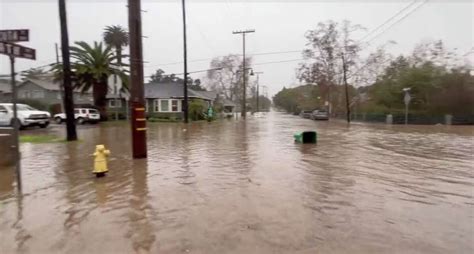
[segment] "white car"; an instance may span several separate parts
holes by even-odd
[[[13,103],[0,103],[0,126],[17,126],[21,129],[30,126],[38,126],[42,128],[46,128],[49,125],[51,116],[49,112],[45,111],[41,111],[31,107],[25,104],[17,104],[17,115],[18,119],[16,123],[13,116]]]
[[[77,123],[79,124],[83,124],[87,122],[92,123],[96,123],[100,121],[100,114],[97,109],[85,108],[77,108],[75,109],[74,110],[74,117]],[[56,123],[61,124],[61,123],[66,121],[66,115],[65,113],[62,113],[54,115],[54,119]]]

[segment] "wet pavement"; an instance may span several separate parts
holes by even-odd
[[[279,113],[271,113],[261,118],[250,118],[246,121],[226,120],[210,123],[205,122],[193,123],[186,127],[179,123],[149,123],[149,157],[145,160],[130,160],[130,128],[123,123],[110,123],[79,128],[80,141],[72,143],[22,144],[23,166],[23,196],[17,197],[12,169],[0,168],[0,253],[474,253],[474,173],[473,168],[474,128],[467,126],[388,126],[356,123],[349,127],[341,121],[317,122]],[[91,173],[94,146],[102,142],[111,150],[110,173],[104,178],[96,179]],[[303,130],[318,130],[318,145],[294,144],[292,134]],[[54,126],[45,130],[34,130],[23,132],[63,135],[63,128]]]

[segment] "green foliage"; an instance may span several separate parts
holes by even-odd
[[[170,83],[183,84],[185,80],[181,78],[176,76],[176,74],[165,74],[165,70],[159,69],[155,71],[155,73],[150,76],[150,82],[153,83]],[[205,89],[201,87],[201,80],[197,79],[193,81],[193,80],[188,74],[188,88],[199,91],[205,91]]]
[[[201,80],[199,79],[195,79],[193,83],[188,85],[188,88],[196,91],[206,91],[206,89],[205,88],[201,86]]]
[[[46,135],[21,135],[19,138],[20,142],[25,143],[37,143],[35,144],[42,143],[46,143],[63,142],[64,140],[60,138],[54,136]]]
[[[323,108],[325,100],[321,95],[323,93],[319,90],[323,90],[320,86],[308,85],[304,85],[293,88],[284,88],[278,93],[274,96],[273,101],[275,106],[285,110],[290,113],[298,113],[302,110],[313,110],[317,108]]]
[[[372,100],[373,106],[384,107],[384,113],[393,113],[399,111],[403,111],[405,107],[403,100],[404,95],[403,88],[410,87],[412,99],[410,103],[410,109],[421,113],[438,114],[470,115],[474,113],[474,78],[470,75],[468,70],[460,68],[449,70],[441,66],[436,66],[430,62],[424,62],[423,64],[413,65],[401,65],[398,63],[394,63],[387,69],[385,73],[374,85],[369,88],[369,96]]]
[[[107,26],[104,30],[103,36],[104,40],[104,42],[108,45],[116,48],[120,48],[128,46],[129,42],[129,37],[128,33],[125,28],[124,28],[119,25],[114,25],[110,26]]]
[[[104,120],[107,118],[106,109],[106,97],[108,90],[108,86],[107,82],[109,75],[116,74],[122,80],[123,88],[124,90],[128,89],[128,76],[126,72],[120,68],[121,67],[113,62],[118,58],[109,46],[104,47],[102,43],[95,42],[93,46],[92,46],[85,42],[81,41],[70,47],[71,57],[73,61],[71,64],[71,77],[74,87],[84,92],[88,91],[92,88],[94,103],[99,109]],[[63,79],[63,73],[62,64],[57,64],[52,67],[51,71],[54,73],[54,80],[59,81]]]
[[[205,119],[205,115],[207,108],[207,106],[205,102],[201,100],[191,100],[188,107],[189,113],[189,118],[194,121],[200,120],[204,120]]]

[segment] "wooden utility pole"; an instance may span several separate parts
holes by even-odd
[[[58,83],[59,91],[60,101],[61,111],[64,112],[65,112],[64,103],[64,97],[63,95],[64,91],[63,87],[62,82],[60,82]],[[56,63],[58,66],[60,62],[59,57],[59,52],[58,45],[59,44],[55,43],[56,62]]]
[[[141,7],[140,0],[128,0],[129,27],[130,39],[130,56],[131,96],[130,100],[131,118],[132,140],[132,148],[133,158],[147,158],[146,127],[145,109],[144,88],[143,63],[142,48],[142,40]]]
[[[245,42],[246,34],[255,32],[255,30],[253,29],[248,29],[250,30],[238,31],[234,31],[233,34],[242,34],[243,40],[243,86],[242,102],[241,106],[242,108],[241,115],[244,120],[246,117],[246,70],[246,62],[245,47],[246,43]]]
[[[345,88],[346,104],[346,113],[347,121],[349,124],[351,120],[350,117],[350,111],[349,96],[347,80],[347,72],[346,63],[345,61],[344,54],[341,55],[343,67],[343,76]]]
[[[71,72],[70,61],[69,42],[68,35],[67,22],[66,5],[65,0],[59,0],[59,14],[60,18],[61,38],[61,45],[63,64],[63,75],[64,97],[64,103],[66,118],[67,141],[72,141],[77,140],[77,135],[74,114],[74,109],[73,90],[71,82]]]
[[[185,0],[182,0],[182,6],[183,26],[183,46],[184,66],[184,75],[183,88],[184,98],[182,106],[184,115],[184,123],[188,123],[188,114],[189,116],[188,109],[188,86],[187,81],[188,81],[187,60],[187,42],[186,27],[186,23]]]

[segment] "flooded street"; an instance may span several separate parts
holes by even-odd
[[[474,128],[467,126],[392,126],[355,123],[349,127],[341,121],[317,122],[279,113],[270,113],[260,118],[250,118],[246,121],[232,120],[193,123],[186,127],[179,123],[148,123],[149,156],[146,160],[131,160],[129,127],[124,123],[110,123],[79,128],[80,141],[74,143],[22,144],[23,196],[18,199],[12,169],[0,169],[0,253],[470,253],[474,252],[474,156]],[[110,173],[104,178],[96,179],[92,174],[94,147],[101,143],[111,150]],[[318,145],[294,144],[293,133],[315,129],[318,133]],[[63,127],[50,127],[49,133],[63,135]]]

